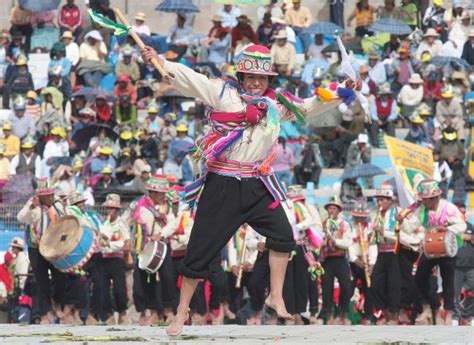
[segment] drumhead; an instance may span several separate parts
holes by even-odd
[[[446,256],[451,257],[457,256],[456,255],[458,250],[458,246],[456,236],[453,232],[447,230],[446,235],[446,239],[445,243],[446,251]]]
[[[149,241],[145,246],[140,254],[138,263],[140,269],[145,270],[148,266],[152,260],[157,249],[157,243],[159,242],[153,241]]]
[[[79,221],[73,216],[63,216],[47,228],[40,240],[40,245],[39,249],[44,258],[48,260],[58,260],[62,259],[71,253],[81,240],[83,234],[83,230]]]

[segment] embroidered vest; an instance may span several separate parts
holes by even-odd
[[[32,154],[29,164],[28,162],[27,164],[24,154],[20,154],[19,159],[19,163],[16,169],[16,172],[18,175],[23,174],[27,172],[31,172],[34,176],[35,172],[35,163],[37,156],[36,152]]]

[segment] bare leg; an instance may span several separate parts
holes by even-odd
[[[265,302],[266,305],[275,310],[279,318],[292,319],[292,315],[288,313],[282,295],[285,276],[286,271],[288,263],[288,253],[277,252],[270,249],[269,255],[270,277],[270,292]]]
[[[186,277],[183,277],[183,279],[180,294],[180,301],[175,318],[170,324],[167,329],[168,336],[178,336],[182,331],[184,324],[189,317],[189,306],[199,280]]]

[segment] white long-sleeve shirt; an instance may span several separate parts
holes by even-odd
[[[417,106],[422,102],[423,96],[423,88],[421,84],[417,89],[412,88],[409,84],[403,86],[398,96],[397,102],[398,101],[401,105],[410,106]]]
[[[78,63],[80,59],[80,52],[79,47],[76,42],[72,42],[65,47],[66,53],[66,58],[70,61],[72,66],[76,66]]]
[[[16,170],[19,164],[20,160],[20,155],[15,155],[12,159],[10,163],[10,175],[16,175]],[[40,156],[36,156],[35,163],[35,176],[38,178],[42,177],[41,176],[41,158]],[[29,164],[33,156],[32,154],[30,157],[25,156],[26,163]]]
[[[377,62],[373,67],[369,67],[369,77],[375,84],[379,85],[386,82],[387,78],[386,74],[386,70],[382,62]]]

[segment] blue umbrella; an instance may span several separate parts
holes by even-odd
[[[471,71],[472,68],[470,64],[465,60],[460,58],[448,56],[435,56],[431,58],[430,63],[434,65],[438,68],[443,68],[445,65],[450,64],[456,64],[460,66],[465,68],[467,71]]]
[[[385,174],[384,170],[370,163],[366,163],[351,167],[345,169],[343,174],[341,177],[342,180],[363,177],[372,177],[378,175]]]
[[[406,35],[412,33],[412,29],[403,21],[389,18],[385,18],[377,21],[369,27],[370,30],[379,33],[387,33],[397,35]]]
[[[322,21],[324,22],[319,22],[311,24],[308,28],[303,31],[310,34],[333,34],[337,31],[342,32],[344,31],[344,29],[337,25],[331,22],[326,22]]]
[[[19,0],[19,4],[24,8],[32,12],[39,12],[39,13],[58,9],[61,0],[40,0],[42,1],[36,0]]]
[[[163,12],[172,13],[198,13],[201,11],[200,10],[197,6],[193,4],[191,0],[164,0],[163,2],[158,5],[155,9],[155,10]]]

